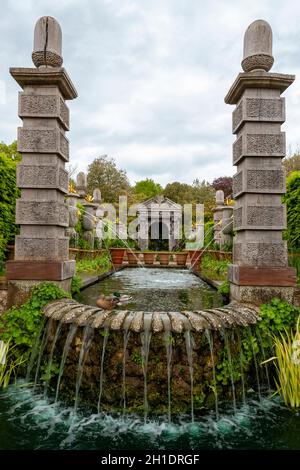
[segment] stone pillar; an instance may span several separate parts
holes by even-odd
[[[286,227],[286,214],[281,199],[285,191],[285,176],[281,162],[285,155],[285,133],[280,131],[285,119],[285,100],[280,95],[293,83],[295,76],[269,72],[274,60],[272,54],[272,30],[268,23],[262,20],[257,20],[248,27],[244,40],[244,58],[242,62],[243,73],[239,74],[225,98],[225,102],[236,106],[233,112],[233,133],[237,136],[233,146],[233,164],[238,167],[233,179],[233,192],[236,203],[234,209],[234,226],[236,233],[233,249],[233,262],[229,270],[230,291],[232,299],[259,304],[277,296],[291,302],[293,298],[293,287],[296,281],[295,269],[288,267],[287,250],[286,242],[282,240],[282,232]]]
[[[80,197],[80,198],[79,202],[82,203],[85,201],[85,198],[87,194],[87,178],[85,173],[83,172],[79,172],[77,176],[76,183],[76,189]]]
[[[19,115],[24,125],[18,129],[18,150],[22,155],[22,160],[17,169],[17,185],[21,190],[21,197],[16,204],[16,223],[20,225],[20,234],[15,241],[15,259],[7,264],[7,278],[9,282],[9,305],[26,300],[33,285],[46,280],[55,282],[66,290],[70,289],[71,279],[75,270],[75,262],[69,260],[69,239],[65,235],[65,230],[68,225],[68,210],[64,200],[65,195],[68,191],[68,174],[64,167],[69,158],[69,143],[65,135],[69,128],[69,110],[64,101],[77,98],[77,93],[65,69],[61,67],[62,63],[61,50],[61,30],[57,21],[51,17],[41,17],[36,24],[34,35],[34,49],[32,58],[36,68],[11,68],[10,73],[23,90],[19,95]]]
[[[94,215],[96,219],[95,225],[98,226],[98,224],[101,219],[102,218],[100,214],[101,214],[100,206],[101,202],[101,192],[99,188],[95,188],[93,192],[94,213]],[[95,241],[97,244],[97,248],[101,248],[102,244],[102,240],[103,239],[99,238],[97,231],[96,230],[95,237]]]
[[[94,213],[96,206],[95,204],[85,202],[83,205],[84,209],[83,217],[82,222],[84,231],[83,236],[83,237],[90,247],[90,249],[94,249],[94,240],[95,236],[94,233],[96,225],[96,219],[94,215]]]
[[[93,192],[93,201],[94,203],[99,205],[101,202],[101,192],[99,188],[95,188]]]
[[[75,247],[76,247],[77,243],[78,235],[75,229],[75,227],[78,221],[78,211],[77,204],[79,196],[80,195],[78,195],[74,193],[69,193],[66,198],[68,207],[69,217],[69,225],[65,232],[68,237],[70,242],[70,246]]]
[[[226,245],[230,245],[232,242],[233,238],[232,234],[233,228],[233,207],[228,205],[224,205],[222,212],[221,236],[220,241],[220,247],[223,248],[225,244]]]
[[[214,224],[214,242],[218,244],[220,247],[221,243],[221,232],[222,228],[223,208],[225,207],[224,202],[224,193],[222,190],[218,190],[217,189],[215,199],[216,197],[216,206],[213,210],[214,216],[213,214]]]

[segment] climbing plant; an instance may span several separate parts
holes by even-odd
[[[18,232],[18,228],[15,222],[15,208],[16,200],[19,196],[20,192],[16,186],[16,164],[21,158],[20,154],[18,154],[17,149],[16,142],[9,145],[0,142],[0,172],[1,176],[0,181],[0,273],[3,269],[6,251],[8,244],[13,242],[15,234]]]
[[[289,249],[300,249],[300,171],[295,171],[290,173],[286,181],[286,193],[283,198],[283,200],[286,204],[287,210],[287,228],[285,232],[285,237],[287,240]]]

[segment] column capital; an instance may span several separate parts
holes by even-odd
[[[242,72],[238,74],[238,75],[227,94],[224,100],[226,104],[237,104],[241,98],[245,90],[249,88],[264,89],[277,89],[282,93],[293,83],[295,79],[295,75],[284,74],[276,73],[270,73],[262,71],[255,71],[246,73]]]
[[[77,98],[78,95],[75,87],[64,67],[46,68],[32,68],[16,67],[12,67],[9,71],[12,76],[20,86],[23,90],[25,86],[36,85],[43,86],[57,86],[65,100],[71,100]]]

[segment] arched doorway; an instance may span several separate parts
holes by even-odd
[[[169,251],[169,241],[170,233],[168,225],[161,220],[153,222],[149,227],[148,235],[149,237],[149,250],[158,251]]]

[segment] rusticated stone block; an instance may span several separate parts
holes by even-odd
[[[270,286],[240,286],[230,283],[230,296],[231,300],[236,300],[237,302],[251,304],[259,306],[270,301],[275,297],[279,298],[289,303],[293,303],[294,297],[294,287]]]
[[[69,239],[65,237],[66,238],[25,238],[21,236],[17,236],[15,246],[15,260],[24,260],[28,259],[35,260],[68,260],[69,256]]]
[[[267,133],[247,133],[245,132],[234,142],[233,147],[233,165],[237,165],[243,158],[247,156],[262,157],[279,157],[283,158],[285,155],[285,133],[282,132],[273,134]]]
[[[39,165],[41,164],[34,165],[22,164],[22,163],[17,166],[17,186],[20,188],[34,188],[57,189],[65,193],[69,192],[68,191],[68,175],[67,171],[57,165]]]
[[[55,201],[26,201],[19,199],[16,206],[16,223],[23,225],[55,225],[67,227],[68,225],[68,210],[66,205],[59,203]]]
[[[265,98],[243,97],[233,113],[233,122],[232,120],[233,133],[237,133],[244,122],[264,122],[283,123],[285,120],[285,102],[284,98]]]
[[[284,206],[269,206],[249,205],[244,207],[234,208],[234,228],[237,230],[246,230],[244,229],[253,230],[282,230],[286,228],[285,217],[285,211]]]
[[[284,241],[277,243],[272,243],[270,242],[266,243],[259,241],[255,242],[251,242],[247,242],[239,243],[235,242],[233,248],[233,260],[235,264],[250,266],[273,266],[284,267],[288,264],[286,243]]]
[[[66,162],[69,158],[69,144],[66,138],[58,128],[51,129],[49,128],[40,128],[36,129],[26,128],[18,128],[18,151],[22,153],[56,153],[60,155]]]
[[[282,169],[270,169],[252,168],[248,168],[237,173],[233,178],[233,195],[235,198],[246,192],[251,193],[259,193],[280,194],[284,194],[285,190],[285,180],[284,173]]]
[[[69,110],[62,98],[58,95],[48,94],[50,95],[42,94],[28,94],[20,91],[19,96],[19,117],[24,118],[24,117],[31,118],[31,117],[38,118],[55,118],[59,120],[65,130],[69,130]]]

